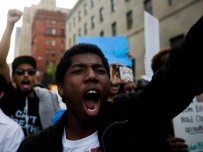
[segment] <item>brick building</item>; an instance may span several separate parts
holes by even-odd
[[[56,65],[63,54],[65,50],[65,20],[66,14],[59,11],[53,12],[55,11],[41,10],[37,10],[34,16],[32,25],[31,48],[31,55],[36,59],[37,63],[37,69],[39,76],[38,81],[41,81],[43,75],[46,71],[47,67],[50,63],[54,63],[54,65]]]

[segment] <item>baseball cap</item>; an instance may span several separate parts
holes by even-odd
[[[14,71],[18,66],[19,65],[25,63],[32,65],[35,70],[36,68],[36,60],[31,56],[18,56],[20,57],[16,57],[12,63],[12,70]]]

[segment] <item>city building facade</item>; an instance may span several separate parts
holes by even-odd
[[[36,59],[37,63],[37,69],[41,76],[42,75],[46,72],[47,68],[50,63],[53,63],[53,65],[56,65],[65,51],[65,22],[66,14],[58,11],[57,12],[53,11],[41,10],[37,10],[34,17],[32,27],[32,34],[31,41],[32,39],[31,48],[31,55]]]
[[[65,50],[65,20],[67,15],[70,10],[65,8],[56,7],[56,0],[40,0],[38,5],[33,5],[30,7],[24,7],[22,19],[22,27],[18,27],[16,32],[15,51],[14,57],[21,55],[30,55],[34,56],[37,61],[37,71],[38,81],[41,81],[43,75],[46,70],[47,66],[50,62],[57,64],[58,60],[60,59],[61,55]],[[48,46],[48,42],[50,45]]]
[[[79,0],[69,13],[66,20],[66,47],[68,48],[73,45],[77,43],[77,36],[118,36],[123,35],[127,37],[128,41],[129,49],[130,53],[134,59],[134,64],[133,68],[134,70],[135,78],[138,79],[143,75],[145,75],[145,71],[144,58],[145,53],[144,20],[144,11],[146,11],[152,15],[159,20],[160,44],[160,48],[171,47],[183,39],[185,35],[189,29],[197,20],[203,13],[203,0],[135,0]]]
[[[32,28],[33,20],[37,10],[44,10],[51,11],[55,12],[60,11],[60,12],[68,14],[68,11],[69,13],[70,9],[63,8],[57,7],[56,6],[56,0],[40,0],[38,5],[31,5],[31,7],[24,7],[22,18],[22,25],[19,36],[19,43],[18,47],[20,47],[16,50],[19,50],[19,55],[30,55],[31,53],[31,48]]]

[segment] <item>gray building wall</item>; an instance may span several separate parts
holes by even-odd
[[[21,27],[16,27],[15,40],[14,54],[14,58],[15,57],[19,56],[20,52],[19,51],[19,46],[18,48],[19,44],[19,40],[21,29]]]
[[[117,26],[117,35],[125,35],[128,39],[129,49],[131,53],[135,59],[135,73],[136,79],[138,79],[145,74],[144,65],[145,44],[144,37],[144,0],[115,0],[116,4],[116,8],[115,12],[111,12],[111,0],[94,0],[95,4],[94,7],[91,7],[91,0],[79,0],[69,14],[66,21],[66,47],[68,48],[72,45],[76,43],[76,38],[79,34],[79,31],[81,31],[81,36],[99,36],[101,31],[103,31],[105,36],[112,36],[112,31],[111,27],[112,23],[116,22]],[[171,47],[170,40],[180,35],[185,35],[189,29],[197,20],[203,13],[203,0],[173,0],[174,4],[169,5],[169,0],[152,0],[152,7],[153,13],[151,14],[159,20],[160,34],[160,48]],[[131,9],[133,13],[133,24],[131,29],[127,29],[127,22],[126,15]],[[104,9],[104,19],[101,23],[99,15],[99,10],[103,7]],[[93,30],[91,27],[91,17],[95,15],[95,27]],[[88,8],[86,16],[84,13],[84,5],[87,4]],[[84,24],[87,24],[87,34],[84,34]],[[81,11],[81,20],[78,20],[78,12]],[[75,17],[75,24],[73,24],[73,21]]]

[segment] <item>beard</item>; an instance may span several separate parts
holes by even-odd
[[[17,90],[19,94],[19,96],[21,96],[25,97],[32,93],[33,89],[33,88],[29,90],[23,91],[18,87],[17,86]]]

